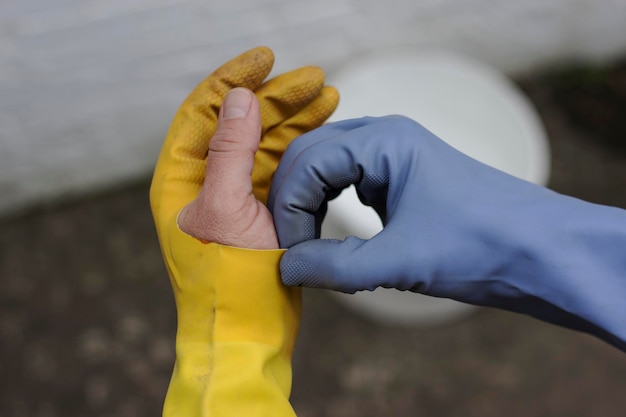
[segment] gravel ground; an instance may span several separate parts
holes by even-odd
[[[159,415],[174,359],[175,310],[148,207],[146,181],[135,186],[55,207],[43,208],[0,221],[0,374],[0,416],[14,417],[99,416],[134,417]],[[626,355],[594,338],[548,325],[526,317],[491,309],[481,309],[460,322],[430,329],[388,328],[369,323],[338,306],[324,291],[306,291],[304,318],[294,365],[293,403],[300,417],[405,416],[556,416],[623,416],[626,403]],[[609,68],[570,69],[519,81],[537,107],[550,135],[553,158],[552,189],[595,202],[626,207],[626,65]]]

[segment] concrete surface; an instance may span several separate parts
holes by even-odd
[[[48,207],[2,220],[0,231],[0,417],[74,417],[93,416],[138,417],[159,415],[174,358],[175,310],[148,207],[146,180],[134,186],[55,207]],[[307,291],[303,324],[294,365],[293,403],[300,417],[438,416],[451,417],[623,416],[626,405],[626,355],[593,338],[509,313],[484,308],[461,322],[432,329],[379,328],[345,311],[322,291]],[[626,65],[609,70],[572,71],[521,81],[522,85],[538,108],[550,135],[554,160],[551,188],[596,202],[626,207]]]

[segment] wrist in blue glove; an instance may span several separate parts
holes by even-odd
[[[592,204],[556,193],[498,171],[455,150],[416,122],[399,115],[380,118],[362,118],[326,125],[295,140],[287,150],[274,176],[268,204],[272,212],[281,246],[289,248],[281,259],[281,275],[285,284],[324,288],[347,292],[385,287],[413,291],[479,305],[498,307],[531,315],[546,321],[593,334],[624,350],[626,345],[626,212],[620,209]],[[383,221],[384,229],[371,239],[319,240],[319,233],[328,202],[352,183],[363,203],[374,208]]]

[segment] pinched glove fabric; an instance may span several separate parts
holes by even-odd
[[[248,51],[220,67],[199,84],[181,105],[171,125],[156,166],[150,192],[150,202],[163,256],[174,293],[178,316],[175,366],[165,402],[163,415],[180,417],[211,416],[290,416],[295,415],[288,401],[291,384],[291,358],[299,323],[301,304],[300,289],[283,287],[279,277],[278,263],[283,251],[242,249],[199,240],[181,231],[176,223],[179,212],[198,195],[204,180],[209,142],[216,129],[220,107],[226,94],[236,86],[253,90],[260,104],[262,120],[262,138],[252,174],[253,192],[260,201],[265,202],[274,171],[287,145],[297,136],[322,124],[334,110],[338,101],[338,93],[331,87],[324,86],[324,73],[317,67],[305,67],[283,74],[264,82],[273,65],[274,57],[270,49],[261,47]]]

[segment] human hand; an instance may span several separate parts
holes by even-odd
[[[269,200],[281,246],[289,248],[280,261],[283,283],[352,292],[385,287],[413,291],[479,305],[493,306],[528,314],[550,322],[592,333],[624,349],[626,334],[620,320],[626,317],[623,249],[626,245],[626,216],[623,210],[595,205],[561,195],[493,169],[455,150],[419,124],[406,118],[393,116],[381,118],[363,118],[326,125],[295,140],[285,153],[274,178]],[[350,236],[343,240],[317,240],[328,202],[352,183],[363,203],[374,208],[383,221],[383,230],[368,241]],[[588,278],[601,274],[597,281]]]
[[[285,148],[293,138],[322,124],[337,106],[338,94],[332,87],[324,87],[324,74],[319,68],[306,67],[283,74],[263,83],[273,65],[273,54],[268,48],[256,48],[241,55],[219,68],[197,86],[182,104],[172,123],[157,163],[150,192],[150,202],[162,252],[174,293],[177,310],[176,360],[162,415],[196,417],[229,415],[294,417],[294,413],[288,401],[291,383],[291,358],[300,318],[301,294],[299,289],[284,288],[277,275],[277,267],[282,250],[248,250],[277,248],[276,237],[269,213],[264,205],[273,173]],[[228,97],[220,114],[220,106],[227,93]]]
[[[257,48],[243,54],[222,66],[196,87],[181,106],[171,126],[156,167],[149,200],[161,242],[169,240],[168,235],[179,228],[198,239],[247,248],[265,249],[276,247],[275,238],[267,226],[268,215],[263,206],[266,201],[272,176],[284,149],[293,138],[322,124],[335,109],[338,99],[337,91],[324,85],[324,73],[317,67],[304,67],[290,72],[263,83],[273,65],[273,54],[268,48]],[[223,96],[235,86],[255,90],[256,97],[249,97],[249,113],[242,119],[219,118]],[[240,89],[236,93],[237,100],[248,100],[246,95]],[[171,256],[165,251],[166,263],[170,264]],[[251,170],[252,182],[241,180],[250,176]],[[207,152],[213,163],[207,165]],[[255,153],[261,135],[263,140]],[[215,143],[209,140],[215,136]]]
[[[242,88],[235,88],[229,92],[220,111],[217,128],[209,144],[205,181],[197,197],[183,208],[178,217],[178,225],[182,231],[201,240],[244,248],[263,249],[278,249],[278,243],[272,218],[266,206],[253,195],[252,176],[254,156],[258,149],[261,136],[261,116],[258,102],[255,95],[249,90]]]

